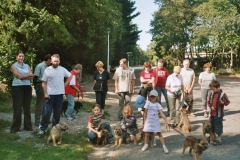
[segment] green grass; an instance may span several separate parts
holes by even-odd
[[[88,159],[87,156],[89,152],[91,152],[93,147],[91,143],[88,142],[87,134],[86,130],[79,133],[69,134],[71,133],[63,133],[63,143],[55,148],[51,143],[47,145],[47,140],[49,133],[49,129],[46,133],[46,136],[40,138],[36,137],[37,131],[33,132],[33,136],[22,140],[21,137],[17,135],[19,134],[6,132],[4,129],[11,126],[11,123],[12,122],[0,119],[0,137],[5,137],[0,139],[0,157],[3,157],[4,160],[13,160],[11,159],[20,160],[60,160],[58,159],[84,160]],[[12,99],[10,95],[4,92],[0,91],[0,112],[9,113],[13,113],[12,103]],[[91,113],[92,107],[94,103],[91,102],[81,101],[83,104],[83,108],[80,109],[80,112],[86,112]],[[35,103],[35,97],[33,97],[31,104],[31,113],[34,113]],[[108,120],[110,116],[107,111],[110,107],[108,104],[105,108],[105,115]]]
[[[55,148],[51,143],[47,145],[47,136],[41,138],[37,138],[35,132],[33,137],[29,137],[25,140],[17,141],[21,138],[17,134],[7,133],[0,129],[0,136],[5,138],[0,138],[0,156],[5,160],[13,160],[11,159],[20,160],[52,160],[67,159],[71,159],[86,160],[88,154],[92,149],[93,145],[89,143],[87,139],[87,135],[86,131],[79,133],[72,134],[66,133],[63,134],[63,143]],[[0,120],[0,128],[4,128],[10,125],[10,122],[2,120]],[[45,134],[49,135],[49,131]]]

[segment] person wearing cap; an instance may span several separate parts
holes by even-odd
[[[143,107],[145,103],[145,99],[146,101],[145,97],[144,97],[140,95],[141,96],[138,96],[135,102],[135,107],[139,109],[137,110],[141,113],[142,117],[141,119],[143,119],[144,109]]]
[[[186,101],[186,102],[190,100],[192,102],[187,106],[189,106],[188,109],[188,114],[195,117],[196,116],[192,113],[193,109],[193,89],[195,81],[195,73],[193,69],[189,68],[190,62],[188,59],[185,59],[183,62],[183,68],[181,69],[181,73],[179,74],[181,74],[183,78],[184,76],[183,81],[185,97],[184,101]]]
[[[180,112],[181,102],[184,98],[184,93],[183,78],[180,74],[181,70],[181,67],[179,66],[174,66],[173,73],[170,75],[169,75],[167,79],[165,88],[167,89],[168,98],[169,102],[170,110],[170,118],[172,126],[175,127],[180,121]]]
[[[155,90],[151,90],[149,96],[149,101],[147,100],[144,106],[145,111],[144,112],[144,126],[143,130],[145,133],[144,145],[142,149],[142,151],[144,151],[148,148],[148,144],[149,136],[151,132],[156,132],[162,145],[164,153],[169,153],[168,149],[165,144],[164,139],[161,133],[161,125],[159,119],[159,112],[161,116],[165,121],[167,125],[169,125],[168,121],[162,110],[163,109],[161,105],[161,104],[158,103],[158,92]],[[154,146],[156,146],[155,144]]]
[[[131,94],[135,92],[135,81],[136,77],[134,71],[134,69],[128,66],[127,65],[127,61],[125,58],[120,60],[120,67],[116,69],[115,74],[114,72],[113,78],[115,81],[115,92],[118,96],[119,100],[119,104],[118,117],[120,120],[123,118],[122,114],[122,110],[124,106],[124,105],[128,104],[131,100]]]

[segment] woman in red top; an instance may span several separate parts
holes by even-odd
[[[144,62],[143,69],[145,70],[140,73],[141,89],[141,96],[145,97],[145,99],[147,99],[147,95],[149,95],[149,93],[153,88],[154,82],[153,84],[154,80],[153,73],[152,74],[151,67],[152,67],[150,63],[151,62],[146,61],[148,62]]]

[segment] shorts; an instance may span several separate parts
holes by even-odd
[[[126,130],[129,135],[137,136],[136,135],[136,133],[137,129],[135,128],[127,128],[127,130]]]
[[[212,116],[210,121],[212,129],[212,131],[219,135],[221,135],[223,132],[223,117],[220,117]]]

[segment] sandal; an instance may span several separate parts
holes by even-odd
[[[213,143],[214,146],[217,146],[222,144],[219,140],[215,140]]]

